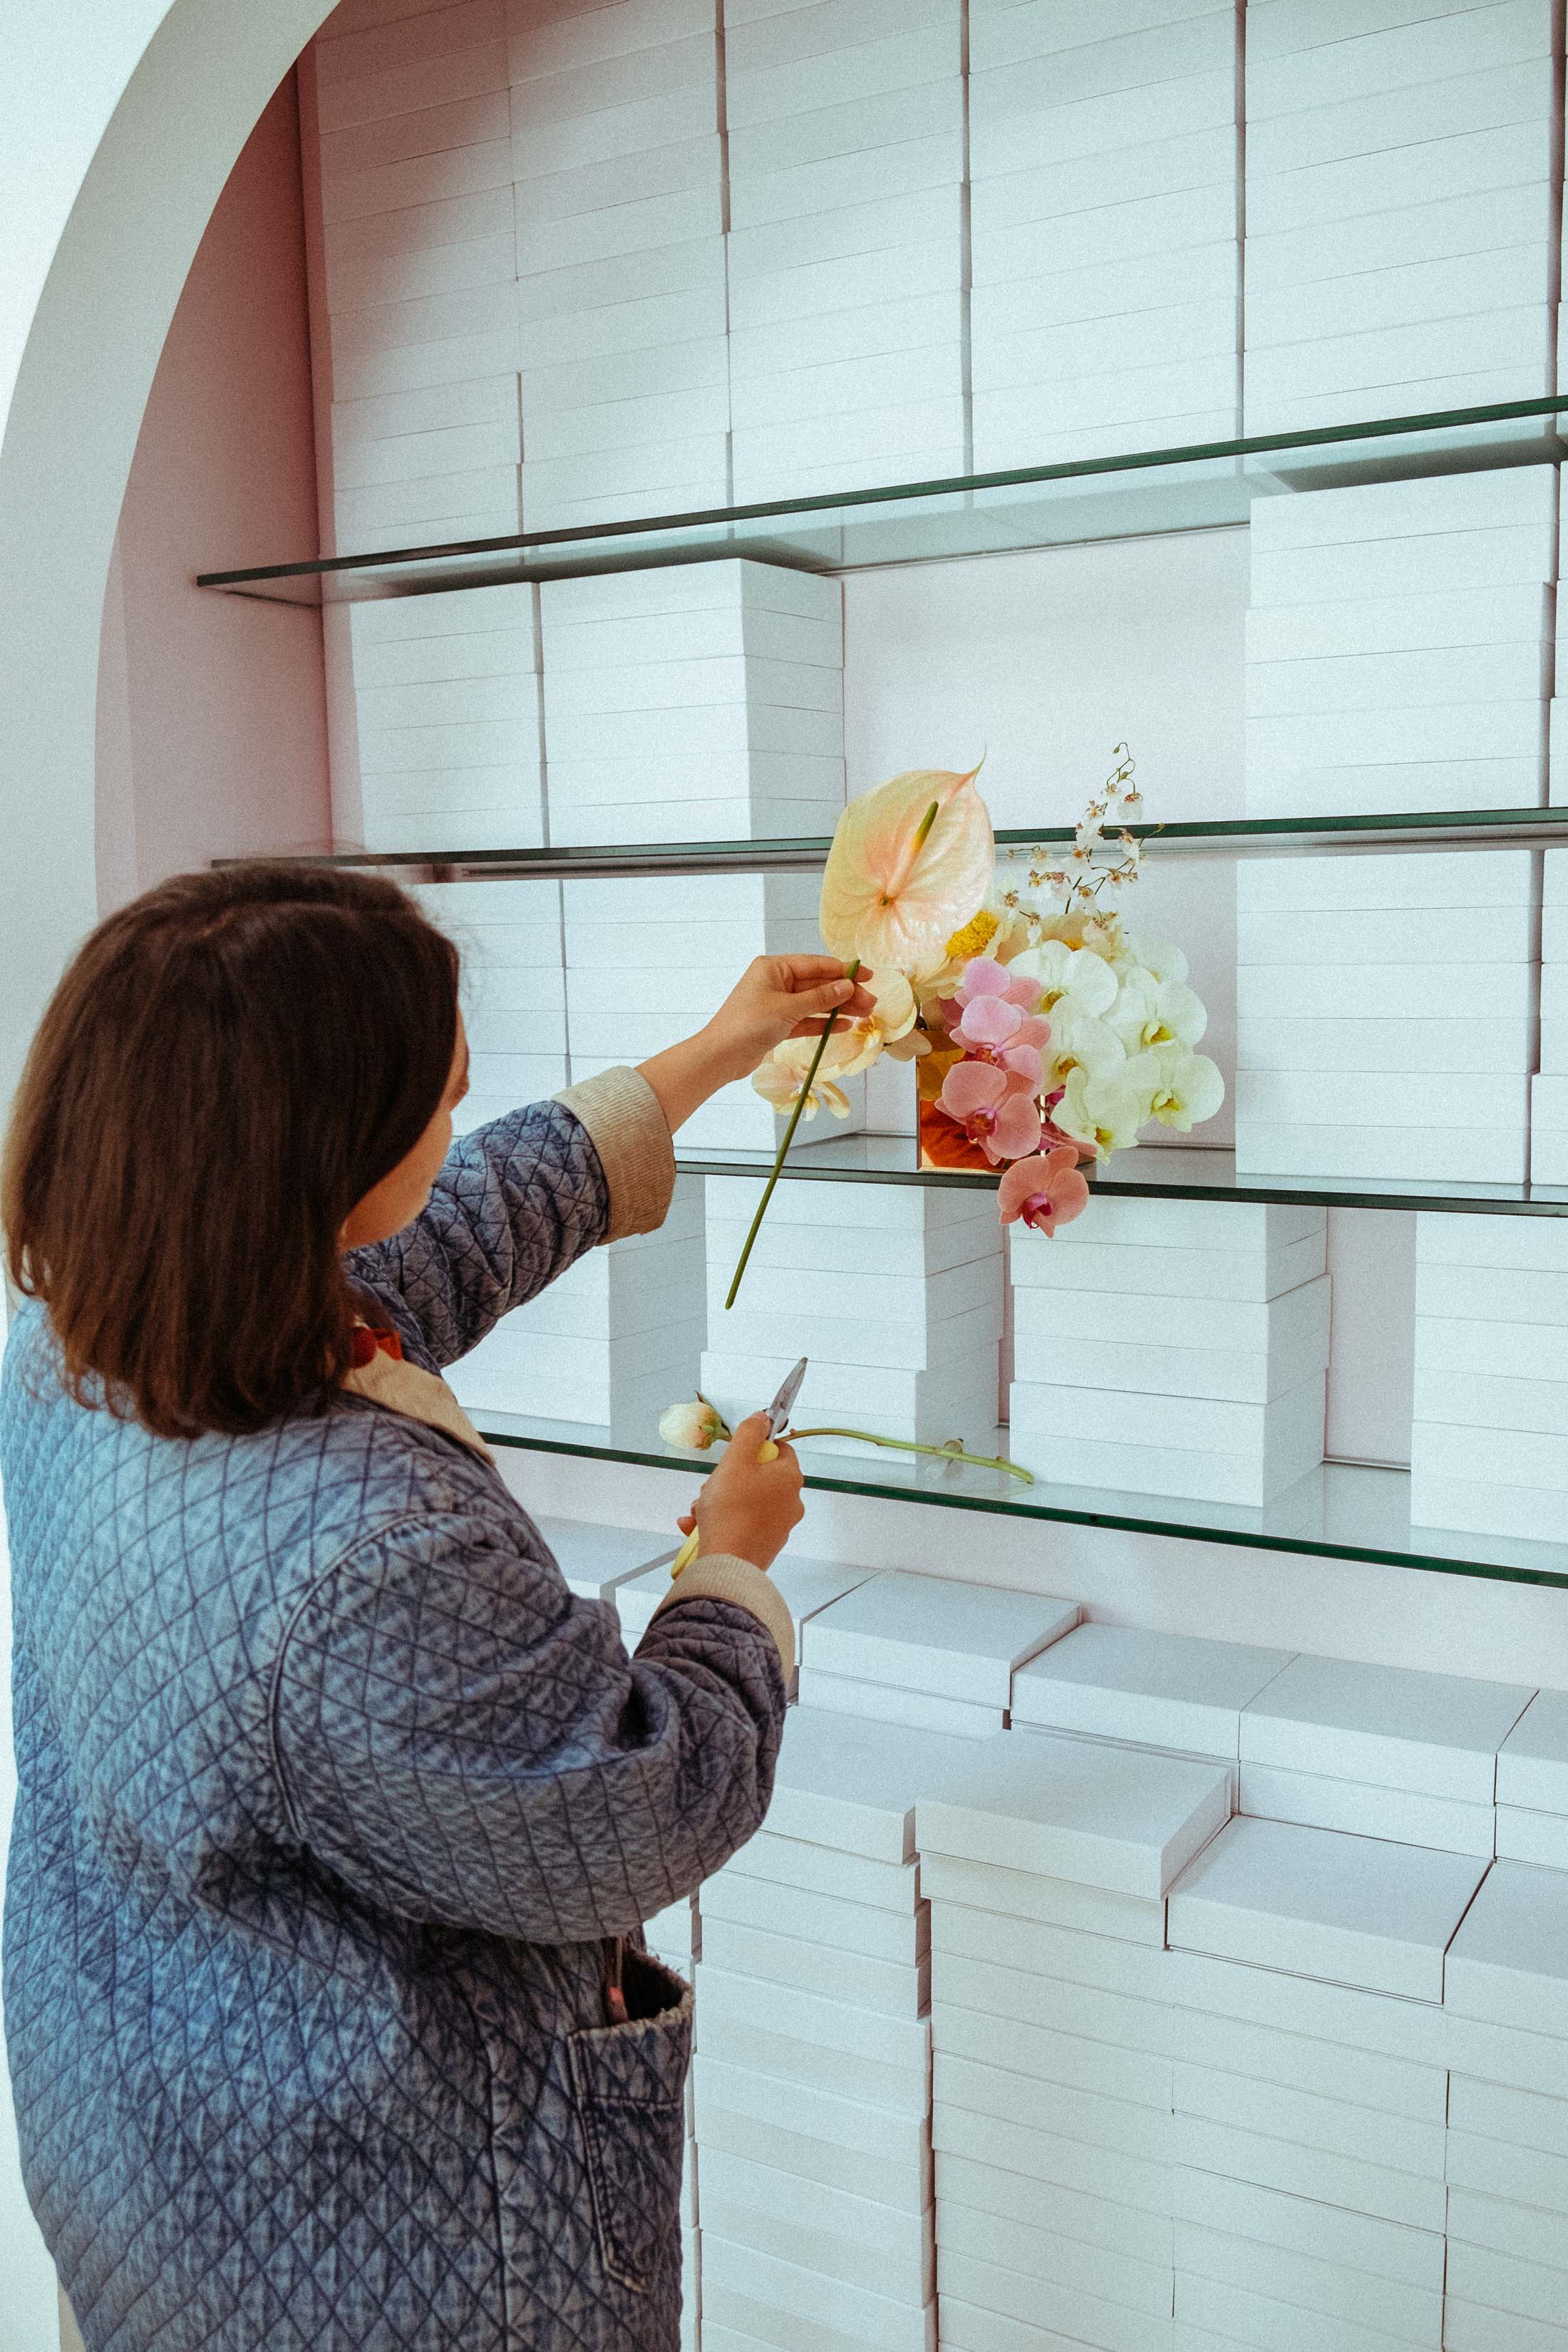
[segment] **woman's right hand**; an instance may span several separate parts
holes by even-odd
[[[775,1458],[763,1462],[757,1457],[771,1435],[767,1413],[758,1412],[741,1423],[691,1509],[678,1522],[684,1532],[700,1531],[699,1556],[721,1553],[745,1559],[764,1570],[769,1569],[805,1514],[800,1497],[802,1475],[797,1457],[787,1443],[778,1442]]]

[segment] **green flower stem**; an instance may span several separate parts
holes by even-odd
[[[949,1462],[962,1462],[969,1465],[1003,1471],[1027,1484],[1034,1484],[1033,1474],[1005,1457],[978,1457],[962,1447],[940,1446],[897,1440],[861,1430],[837,1426],[826,1426],[785,1432],[785,1441],[791,1444],[816,1437],[835,1436],[850,1438],[878,1446],[932,1456]]]
[[[777,1152],[776,1159],[742,1251],[725,1302],[726,1312],[732,1307],[758,1233],[786,1155],[799,1124],[826,1050],[839,1016],[837,1010],[829,1015],[808,1069],[806,1077]],[[846,977],[853,983],[861,967],[858,957],[847,965]]]

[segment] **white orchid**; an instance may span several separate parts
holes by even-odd
[[[1210,1118],[1218,1111],[1225,1098],[1224,1078],[1215,1064],[1209,1057],[1190,1053],[1179,1042],[1156,1046],[1152,1056],[1159,1071],[1148,1115],[1182,1133],[1190,1132],[1194,1125]]]
[[[1190,1049],[1202,1038],[1207,1024],[1206,1010],[1194,990],[1180,981],[1161,982],[1146,967],[1133,965],[1121,973],[1120,995],[1108,1019],[1130,1054],[1175,1042]]]
[[[1049,1114],[1054,1126],[1062,1133],[1093,1148],[1100,1160],[1136,1145],[1140,1129],[1150,1120],[1152,1095],[1161,1078],[1155,1056],[1142,1055],[1095,1074],[1079,1066],[1068,1073],[1064,1096]]]
[[[1184,983],[1189,977],[1189,964],[1185,954],[1173,944],[1157,939],[1138,935],[1129,941],[1130,950],[1137,963],[1151,972],[1157,982]]]
[[[1042,1090],[1047,1097],[1067,1084],[1075,1070],[1087,1075],[1110,1075],[1121,1067],[1128,1058],[1121,1040],[1108,1023],[1072,1010],[1069,1004],[1060,1008],[1052,1020],[1052,1036],[1043,1053]]]
[[[878,971],[868,984],[874,1000],[874,1013],[835,1032],[823,1062],[838,1077],[858,1074],[877,1060],[884,1051],[893,1052],[900,1060],[920,1051],[924,1039],[910,1045],[905,1054],[897,1052],[900,1045],[915,1036],[916,1000],[910,981],[902,972],[890,969],[885,972]]]
[[[1010,975],[1038,980],[1041,990],[1040,1010],[1052,1018],[1055,1007],[1064,1004],[1075,1013],[1095,1017],[1108,1013],[1118,997],[1117,973],[1103,957],[1089,948],[1074,946],[1058,939],[1050,939],[1014,958],[1008,968]]]

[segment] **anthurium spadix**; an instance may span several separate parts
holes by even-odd
[[[990,816],[973,782],[979,768],[969,772],[914,771],[893,779],[849,803],[839,820],[824,874],[820,912],[821,935],[829,952],[846,959],[858,956],[876,971],[892,968],[907,973],[935,953],[977,913],[992,884],[995,852]]]

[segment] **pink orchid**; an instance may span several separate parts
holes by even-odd
[[[1016,1161],[1003,1175],[999,1191],[1000,1218],[1005,1224],[1021,1220],[1033,1229],[1052,1236],[1058,1224],[1073,1220],[1089,1205],[1089,1186],[1078,1169],[1078,1149],[1069,1143],[1053,1148],[1048,1153]]]
[[[1039,1003],[1040,985],[1028,978],[1010,976],[1005,966],[989,958],[976,958],[965,969],[957,996],[952,1004],[951,1033],[971,1058],[994,1065],[1026,1081],[1033,1090],[1037,1090],[1042,1074],[1041,1051],[1052,1034],[1049,1023],[1030,1012]]]
[[[1041,1121],[1039,1106],[1030,1087],[1019,1077],[987,1062],[963,1059],[948,1070],[939,1100],[941,1108],[963,1131],[970,1141],[979,1146],[994,1164],[1034,1152],[1040,1139]]]
[[[1021,974],[1010,974],[1006,966],[989,957],[975,957],[965,967],[957,993],[959,1001],[966,1006],[983,997],[1003,1000],[1028,1012],[1038,1006],[1043,992],[1040,982]]]

